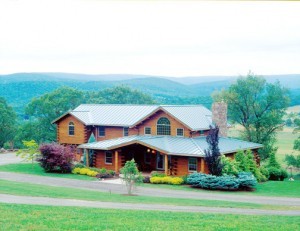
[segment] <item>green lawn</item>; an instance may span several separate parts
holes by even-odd
[[[250,192],[231,192],[209,191],[212,193],[224,193],[248,195],[250,196],[253,195],[279,196],[292,197],[300,197],[300,181],[292,181],[294,182],[288,181],[281,182],[267,181],[269,182],[258,184],[256,191]],[[86,180],[95,180],[95,178],[82,175],[68,174],[45,173],[39,165],[36,163],[32,169],[31,164],[22,163],[20,164],[13,164],[0,166],[0,171],[15,172],[21,173],[32,174],[43,176],[60,177],[75,179]],[[171,189],[180,190],[206,191],[204,190],[191,188],[187,186],[167,185],[161,185],[143,184],[140,186],[147,187],[155,187]]]
[[[0,226],[2,230],[8,230],[12,231],[17,230],[87,230],[175,230],[183,229],[188,230],[275,230],[299,230],[299,217],[285,216],[257,216],[241,215],[219,214],[193,213],[168,212],[150,211],[136,211],[124,210],[102,209],[89,208],[48,206],[24,205],[0,204]]]
[[[267,181],[269,182],[261,183],[257,184],[256,189],[256,190],[250,192],[244,191],[212,191],[195,188],[192,188],[188,186],[182,185],[181,186],[175,185],[163,185],[145,184],[142,186],[147,187],[163,188],[167,189],[182,190],[205,192],[216,193],[222,193],[238,195],[261,196],[266,196],[287,197],[300,197],[300,181]]]
[[[117,202],[126,203],[124,202],[133,203],[144,203],[173,205],[186,206],[201,206],[224,207],[246,208],[265,209],[292,210],[300,210],[300,208],[296,206],[287,206],[265,205],[249,203],[222,201],[205,200],[173,198],[154,197],[146,196],[138,196],[130,197],[122,195],[117,194],[113,194],[102,192],[98,192],[87,190],[78,189],[62,187],[48,186],[41,185],[16,182],[12,181],[0,180],[0,193],[6,194],[17,195],[36,196],[56,198],[60,198],[77,199],[94,201]]]
[[[30,163],[17,163],[19,164],[14,164],[4,165],[0,166],[0,171],[12,172],[19,173],[31,174],[36,175],[54,177],[67,178],[71,179],[90,180],[95,180],[95,178],[84,175],[69,174],[53,173],[47,173],[41,168],[39,164],[35,163],[33,165]]]

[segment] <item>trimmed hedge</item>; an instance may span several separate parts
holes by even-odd
[[[188,184],[192,185],[192,187],[215,190],[231,190],[246,189],[250,189],[254,187],[257,183],[257,181],[254,176],[250,173],[246,172],[240,172],[237,177],[233,176],[216,176],[207,174],[199,173],[194,173],[188,176],[187,181]]]

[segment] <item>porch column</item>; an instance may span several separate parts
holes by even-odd
[[[118,151],[115,151],[115,173],[118,173],[118,159],[119,155]]]
[[[89,167],[89,150],[88,149],[84,149],[84,150],[86,154],[86,166]]]
[[[204,172],[204,158],[200,158],[201,164],[201,170],[200,170],[203,174]]]
[[[165,166],[165,174],[168,175],[168,156],[166,153],[164,156],[165,160],[164,158]]]

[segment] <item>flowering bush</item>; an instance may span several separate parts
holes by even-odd
[[[80,172],[81,168],[77,168],[79,167],[75,168],[72,170],[73,175],[74,174],[80,174]]]
[[[172,177],[168,176],[162,177],[155,176],[150,178],[150,183],[155,184],[164,184],[179,185],[183,183],[184,182],[182,178],[180,177]]]

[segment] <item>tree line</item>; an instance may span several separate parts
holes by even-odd
[[[39,143],[56,141],[56,125],[50,123],[56,118],[80,105],[85,103],[118,104],[160,104],[164,102],[153,99],[151,95],[146,94],[141,91],[123,85],[99,91],[84,91],[68,87],[61,87],[40,97],[32,99],[25,109],[27,120],[18,120],[13,108],[7,104],[4,98],[0,98],[0,147],[22,147],[22,140],[34,140]],[[289,94],[289,90],[282,86],[279,82],[273,83],[268,83],[263,77],[250,73],[248,75],[239,77],[236,82],[230,85],[228,89],[213,93],[212,97],[215,102],[222,101],[228,103],[228,116],[231,122],[239,124],[243,128],[240,133],[240,137],[245,140],[259,143],[265,145],[259,152],[260,159],[264,160],[277,151],[276,142],[276,134],[285,125],[284,118],[286,110],[290,103]],[[295,144],[295,148],[299,148],[299,138]]]

